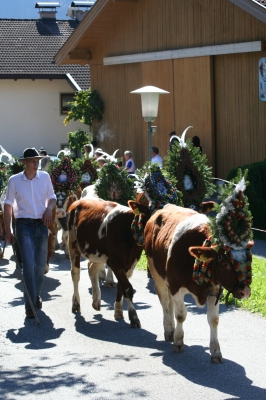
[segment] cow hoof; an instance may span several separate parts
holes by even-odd
[[[164,337],[165,335],[165,341],[169,342],[173,342],[174,338],[174,332],[170,332],[172,333],[165,333]]]
[[[211,355],[211,362],[215,364],[220,364],[220,363],[222,364],[224,362],[222,356],[220,352],[215,353],[217,354]]]
[[[123,320],[124,319],[123,314],[124,313],[121,313],[115,312],[114,316],[115,320]]]
[[[135,320],[131,321],[131,328],[141,328],[141,324],[139,320]]]
[[[173,348],[175,352],[179,353],[184,351],[184,345],[177,345],[173,344]]]
[[[81,313],[80,306],[81,305],[75,302],[72,306],[72,313]]]
[[[105,285],[105,287],[110,287],[108,288],[115,287],[117,286],[117,283],[115,282],[107,282],[106,280]]]
[[[93,302],[92,305],[93,309],[97,310],[95,311],[100,311],[101,309],[101,303],[95,302]]]

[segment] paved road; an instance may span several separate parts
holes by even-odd
[[[43,293],[43,310],[39,312],[40,326],[36,325],[35,320],[24,320],[24,307],[22,303],[22,286],[8,245],[0,269],[0,316],[1,320],[0,361],[0,399],[50,400],[87,398],[92,399],[135,399],[170,400],[174,399],[189,400],[193,398],[219,400],[229,399],[258,400],[266,399],[266,319],[242,311],[220,306],[219,340],[225,362],[219,366],[210,363],[208,346],[209,342],[209,330],[204,309],[200,310],[195,307],[191,298],[187,297],[188,316],[184,326],[185,334],[185,352],[180,354],[174,353],[171,344],[164,341],[161,306],[155,293],[152,280],[148,280],[144,271],[135,271],[132,280],[133,285],[136,290],[134,300],[138,314],[142,324],[142,329],[130,329],[126,311],[124,321],[116,322],[113,318],[113,306],[115,295],[115,289],[102,287],[102,308],[99,313],[91,308],[91,288],[85,262],[82,263],[80,288],[82,315],[71,314],[72,285],[69,262],[59,250],[52,259],[50,272],[45,278]],[[263,243],[256,243],[257,253],[263,248]]]

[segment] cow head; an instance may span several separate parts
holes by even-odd
[[[190,247],[188,252],[200,262],[201,267],[203,267],[202,271],[196,272],[202,277],[205,273],[209,276],[205,280],[210,280],[215,285],[219,284],[225,288],[228,292],[226,298],[226,303],[227,303],[229,294],[232,293],[235,298],[241,299],[248,298],[250,295],[251,291],[249,286],[251,282],[251,253],[249,249],[253,246],[253,242],[250,242],[248,248],[241,250],[241,259],[232,251],[227,252],[222,248],[217,252],[211,247]],[[195,273],[195,266],[194,271]]]
[[[134,218],[132,222],[131,228],[133,236],[138,246],[144,246],[144,229],[148,220],[151,216],[152,213],[150,207],[137,202],[132,200],[128,200],[128,205],[131,209],[134,215]]]

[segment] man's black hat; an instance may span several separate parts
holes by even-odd
[[[23,157],[22,155],[18,160],[20,161],[25,160],[31,158],[38,158],[40,159],[44,157],[42,156],[40,156],[38,152],[35,148],[26,148],[23,153]]]

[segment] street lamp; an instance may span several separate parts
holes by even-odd
[[[134,94],[137,93],[141,94],[142,116],[144,117],[144,121],[148,122],[148,161],[151,161],[151,152],[152,138],[151,140],[152,134],[152,128],[151,124],[156,118],[158,113],[159,95],[162,94],[168,94],[169,92],[159,88],[152,86],[147,86],[136,90],[129,92]]]

